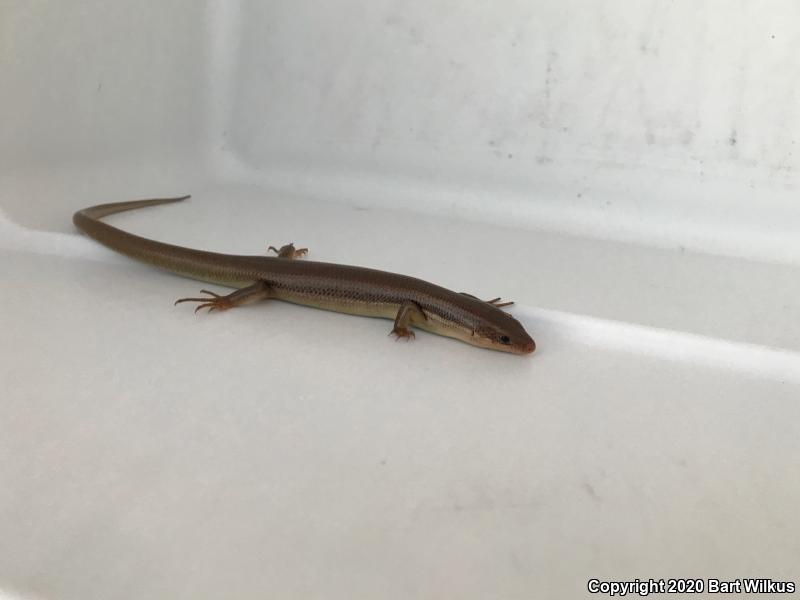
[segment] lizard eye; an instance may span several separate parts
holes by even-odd
[[[503,344],[510,344],[510,340],[509,336],[505,335],[501,335],[503,336],[500,336],[499,341]]]

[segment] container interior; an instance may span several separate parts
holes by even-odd
[[[0,79],[5,117],[0,120],[0,261],[5,277],[4,310],[0,312],[0,407],[0,599],[289,597],[306,598],[574,598],[586,593],[587,580],[683,577],[798,579],[800,482],[793,474],[800,458],[800,235],[798,173],[800,5],[786,0],[769,4],[701,2],[451,1],[179,0],[161,3],[50,1],[0,3]],[[101,202],[192,193],[190,202],[117,215],[108,222],[145,237],[222,252],[252,255],[291,241],[310,248],[310,259],[362,265],[413,275],[480,297],[506,297],[539,346],[529,358],[493,353],[420,332],[411,344],[391,342],[389,321],[352,317],[271,302],[221,314],[197,315],[171,302],[203,287],[117,256],[76,232],[70,218],[76,209]]]

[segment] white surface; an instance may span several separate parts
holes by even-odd
[[[14,118],[0,120],[0,267],[4,276],[0,373],[0,593],[16,598],[571,598],[584,596],[588,578],[747,577],[800,580],[799,536],[800,297],[796,134],[796,5],[785,1],[759,12],[750,3],[603,3],[483,3],[249,2],[170,3],[0,3],[0,67],[4,112]],[[199,285],[126,261],[74,233],[69,216],[78,207],[102,201],[191,192],[191,202],[113,217],[124,229],[175,243],[235,253],[261,253],[267,245],[293,241],[310,246],[313,258],[408,272],[459,290],[515,299],[514,313],[535,336],[540,350],[528,359],[493,353],[422,333],[410,345],[390,341],[387,321],[354,318],[271,302],[209,317],[170,304]]]

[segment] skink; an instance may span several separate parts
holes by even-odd
[[[305,254],[307,249],[295,249],[291,243],[275,250],[277,257],[229,255],[181,247],[137,236],[100,221],[103,217],[124,211],[182,201],[190,196],[102,204],[82,209],[74,214],[73,221],[78,228],[100,243],[122,254],[182,276],[236,289],[225,297],[203,289],[204,297],[182,298],[175,302],[198,302],[196,309],[223,310],[260,300],[273,299],[344,313],[395,320],[391,334],[399,338],[414,338],[411,326],[437,334],[461,340],[475,346],[518,354],[528,354],[534,351],[535,343],[518,321],[500,308],[509,304],[496,299],[484,301],[465,293],[457,293],[417,278],[368,268],[296,259]]]

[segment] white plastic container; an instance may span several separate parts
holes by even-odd
[[[574,598],[588,596],[588,580],[763,577],[783,581],[800,580],[800,477],[800,205],[798,201],[798,4],[791,2],[535,1],[462,2],[318,1],[10,2],[0,3],[0,264],[4,287],[0,326],[0,598]],[[109,222],[144,236],[203,249],[256,254],[291,240],[311,249],[310,258],[403,272],[484,297],[507,297],[539,346],[531,357],[506,356],[422,333],[410,344],[391,342],[387,321],[351,317],[272,302],[222,314],[200,315],[171,303],[201,286],[116,256],[73,230],[71,213],[99,202],[185,193],[191,202],[120,215]]]

